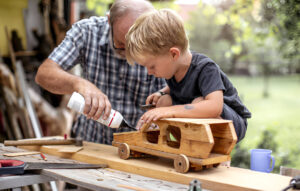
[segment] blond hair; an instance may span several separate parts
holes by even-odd
[[[169,9],[162,9],[149,12],[142,15],[136,20],[134,24],[129,30],[126,36],[126,56],[127,60],[130,64],[134,64],[136,58],[143,58],[144,53],[156,56],[164,54],[169,51],[169,49],[173,47],[178,47],[183,53],[189,48],[189,44],[187,36],[184,28],[183,21],[180,16],[173,11]]]

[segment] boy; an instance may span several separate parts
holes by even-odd
[[[211,59],[199,53],[190,53],[188,40],[184,28],[182,19],[174,12],[168,9],[157,10],[144,14],[137,19],[126,35],[126,58],[130,64],[137,62],[138,64],[146,67],[149,75],[166,79],[168,86],[164,88],[160,91],[151,95],[147,98],[146,103],[156,104],[156,108],[148,111],[142,116],[140,120],[147,123],[163,118],[220,118],[232,120],[239,141],[244,138],[247,127],[247,118],[251,118],[251,114],[241,101],[236,90],[227,77]]]

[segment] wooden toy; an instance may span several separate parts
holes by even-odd
[[[166,118],[151,124],[144,124],[140,131],[134,132],[115,133],[114,136],[113,146],[117,146],[120,158],[127,159],[130,157],[139,157],[144,154],[148,154],[173,159],[174,161],[174,165],[176,172],[185,173],[189,171],[189,169],[200,170],[207,168],[216,167],[222,162],[230,161],[230,154],[234,147],[237,141],[237,138],[232,121],[219,119],[200,119],[178,118]]]

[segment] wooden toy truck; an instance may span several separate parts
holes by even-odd
[[[127,159],[130,157],[138,157],[144,154],[148,154],[173,159],[176,172],[186,173],[191,168],[195,170],[201,170],[206,168],[217,167],[221,162],[230,161],[230,154],[237,141],[237,137],[233,125],[232,121],[219,119],[198,119],[176,118],[169,118],[156,121],[155,124],[158,128],[153,129],[153,124],[144,124],[140,131],[134,132],[115,133],[114,136],[113,146],[117,146],[120,158]]]

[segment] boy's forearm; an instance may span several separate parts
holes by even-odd
[[[176,118],[219,118],[221,114],[223,105],[221,105],[210,100],[204,100],[199,103],[192,104],[178,105],[169,107],[171,108],[169,109],[173,111],[173,116]]]
[[[222,89],[217,91],[211,92],[210,94],[206,95],[206,97],[202,100],[194,103],[182,105],[174,106],[173,110],[174,114],[175,117],[184,118],[219,118],[222,112],[224,102],[223,93]]]

